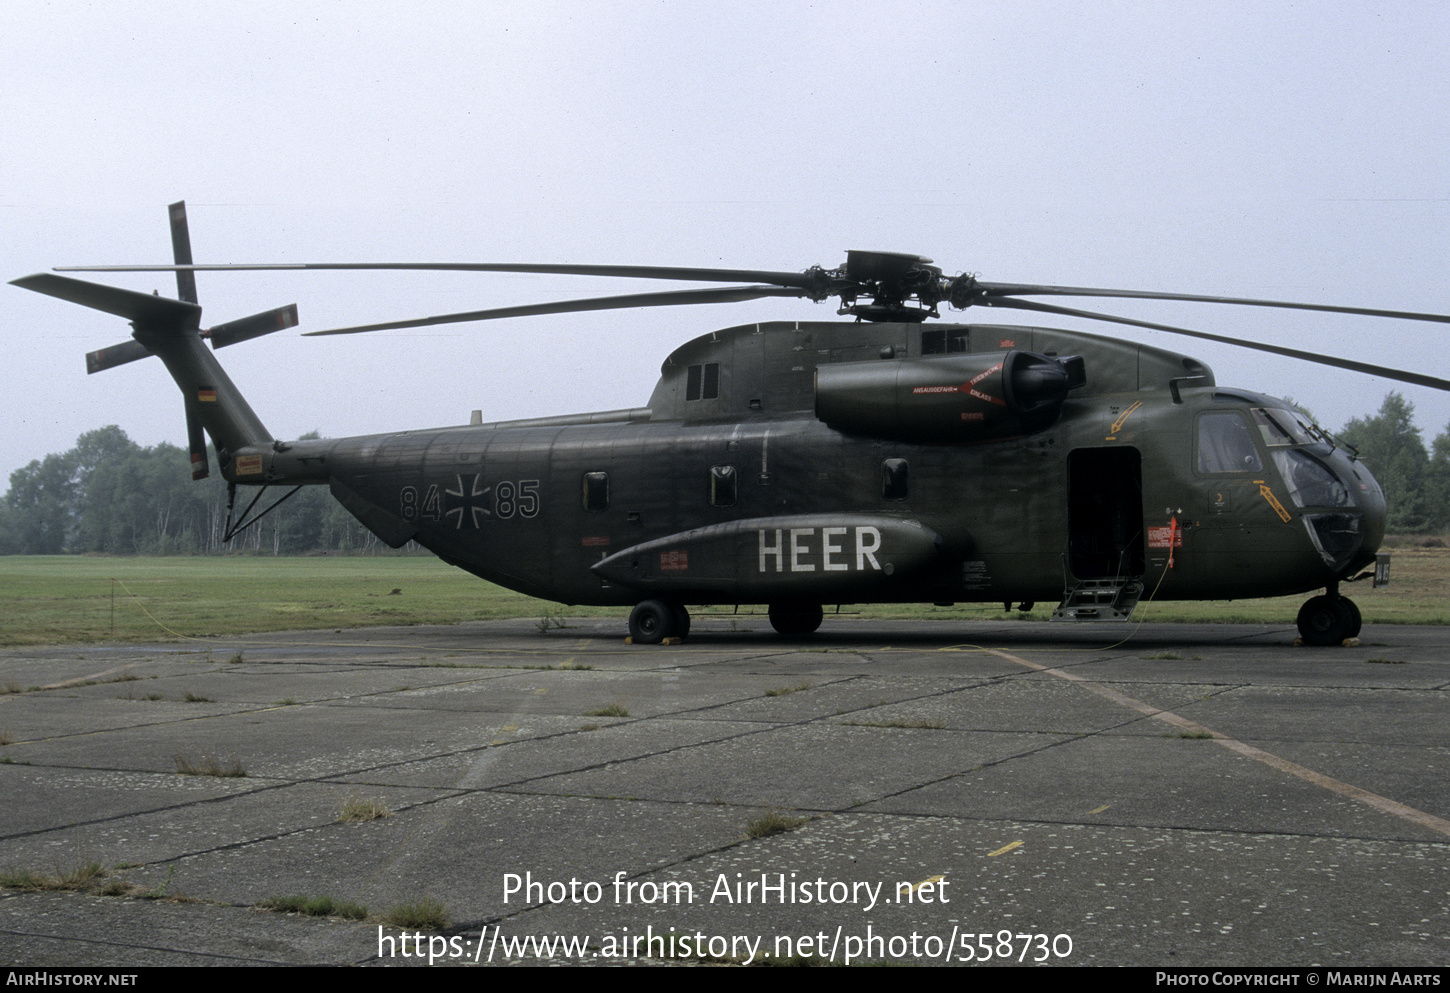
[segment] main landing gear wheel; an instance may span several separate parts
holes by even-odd
[[[645,600],[634,607],[629,618],[628,627],[633,644],[650,645],[659,644],[667,638],[685,638],[690,630],[690,615],[683,605],[665,603],[659,600]]]
[[[631,612],[628,623],[629,634],[634,644],[651,645],[659,644],[670,635],[676,624],[674,613],[669,605],[657,600],[646,600],[636,605]]]
[[[1332,646],[1359,635],[1362,625],[1362,616],[1357,606],[1346,597],[1321,595],[1312,598],[1304,604],[1298,615],[1297,624],[1301,637],[1305,644],[1316,646]]]
[[[805,637],[815,632],[822,623],[824,614],[821,605],[812,603],[786,602],[788,603],[774,603],[769,606],[769,620],[775,631],[784,637],[790,638]]]

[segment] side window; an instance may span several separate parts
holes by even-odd
[[[967,349],[967,333],[964,329],[954,330],[949,333],[944,329],[937,329],[924,329],[921,334],[921,354],[926,355],[956,353],[965,353]]]
[[[1205,473],[1257,473],[1263,470],[1262,462],[1254,443],[1251,430],[1240,415],[1234,411],[1204,413],[1198,420],[1198,470]]]
[[[587,511],[599,512],[607,510],[609,505],[609,491],[608,474],[604,472],[589,472],[582,475],[582,506]]]
[[[711,467],[710,476],[710,506],[715,507],[732,507],[736,504],[738,487],[736,467],[729,465]]]
[[[690,365],[687,369],[686,401],[694,401],[704,399],[717,399],[719,394],[719,363]]]
[[[908,464],[906,460],[897,458],[883,460],[882,467],[882,488],[883,498],[889,500],[905,500],[908,495]]]

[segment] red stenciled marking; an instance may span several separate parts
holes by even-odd
[[[1004,363],[999,363],[973,377],[966,385],[969,387],[975,386],[984,379],[993,374],[1002,370]]]
[[[1183,547],[1183,532],[1176,527],[1176,522],[1168,526],[1148,528],[1148,546],[1152,548],[1168,548]]]
[[[1000,362],[974,377],[963,386],[964,391],[977,398],[996,405],[1005,406],[1005,400],[980,391],[975,388],[978,383],[990,376],[1002,370],[1004,363]]]

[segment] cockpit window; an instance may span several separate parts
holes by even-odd
[[[1249,427],[1239,414],[1227,411],[1205,413],[1198,420],[1198,468],[1201,473],[1255,473],[1263,471],[1262,461],[1256,448]]]
[[[1316,440],[1309,425],[1292,411],[1281,409],[1253,408],[1252,414],[1259,429],[1263,442],[1269,447],[1276,447],[1311,444]]]
[[[1308,443],[1309,439],[1299,428],[1298,421],[1290,416],[1287,411],[1253,408],[1252,413],[1264,444],[1270,447],[1277,447]]]
[[[1278,450],[1271,453],[1295,504],[1300,507],[1352,507],[1354,503],[1347,487],[1327,468],[1307,453],[1293,450]]]

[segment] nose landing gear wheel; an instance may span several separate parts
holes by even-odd
[[[1362,617],[1356,605],[1348,598],[1336,596],[1321,595],[1312,598],[1304,604],[1298,615],[1297,624],[1301,637],[1305,644],[1316,646],[1328,646],[1338,644],[1359,634],[1362,626]]]
[[[1347,597],[1340,597],[1341,607],[1347,610],[1349,621],[1349,630],[1346,636],[1351,638],[1359,636],[1362,626],[1362,615],[1356,604]]]

